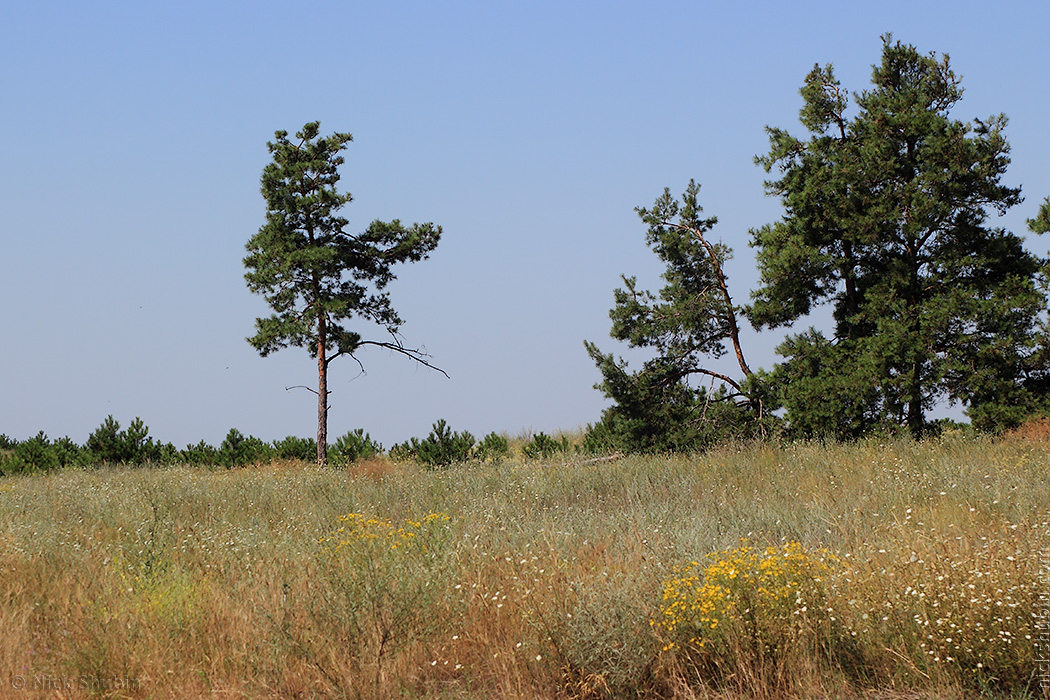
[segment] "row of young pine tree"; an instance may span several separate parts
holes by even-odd
[[[214,467],[233,467],[288,459],[311,460],[316,452],[314,439],[291,436],[270,443],[232,428],[218,448],[203,441],[183,449],[156,440],[149,435],[149,429],[140,418],[135,418],[124,430],[114,416],[108,416],[82,446],[67,436],[52,440],[43,432],[21,442],[0,433],[0,475],[47,471],[63,468],[94,467],[105,465],[148,465],[187,464]],[[337,462],[346,463],[380,454],[383,447],[375,442],[362,430],[358,429],[341,436],[331,448]]]
[[[317,452],[314,439],[291,436],[270,443],[232,428],[218,448],[201,441],[181,449],[150,437],[148,426],[137,417],[124,430],[113,416],[108,416],[81,446],[68,437],[51,440],[42,432],[22,442],[0,433],[0,476],[51,471],[64,468],[88,468],[104,466],[159,466],[180,464],[216,468],[229,468],[291,460],[312,462]],[[384,455],[396,461],[413,461],[427,468],[440,468],[459,463],[499,461],[510,457],[511,449],[507,437],[493,432],[479,441],[468,431],[453,431],[444,420],[437,420],[426,438],[412,438],[385,451],[383,446],[362,429],[353,430],[339,437],[328,449],[332,466],[345,467],[360,459],[373,459]],[[570,443],[564,435],[559,440],[539,431],[520,444],[520,454],[527,459],[548,458],[556,454],[570,452]],[[577,445],[573,448],[579,451],[584,447]]]

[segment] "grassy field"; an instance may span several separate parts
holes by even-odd
[[[181,467],[63,472],[0,480],[0,668],[3,697],[456,698],[785,698],[1050,697],[1039,684],[1037,622],[1050,593],[1050,442],[1018,438],[996,440],[951,435],[927,443],[869,441],[847,446],[743,446],[692,457],[633,457],[590,463],[564,455],[549,461],[456,466],[436,473],[379,460],[327,472],[298,463],[217,472]]]

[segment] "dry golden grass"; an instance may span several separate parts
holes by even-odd
[[[361,478],[373,480],[380,480],[391,475],[397,467],[395,463],[384,457],[359,460],[350,465],[349,470],[350,474],[357,478]]]
[[[616,462],[586,463],[561,454],[546,462],[469,465],[433,472],[377,459],[326,472],[297,462],[218,472],[183,467],[73,472],[7,479],[0,483],[0,684],[0,697],[231,698],[724,698],[881,698],[1048,697],[1032,676],[1037,655],[1032,615],[1050,591],[1050,449],[1026,434],[995,441],[957,435],[922,444],[864,442],[849,446],[738,446],[697,457],[627,457]],[[726,589],[683,588],[674,629],[665,624],[668,583],[691,575]],[[828,571],[806,564],[819,551]],[[690,618],[693,602],[707,612]]]

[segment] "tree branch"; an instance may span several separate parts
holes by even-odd
[[[688,371],[687,373],[692,374],[698,373],[706,375],[724,382],[734,388],[740,396],[747,396],[743,393],[741,385],[726,375],[710,370],[703,368],[696,368]]]
[[[284,390],[289,391],[292,389],[299,388],[305,389],[309,391],[315,395],[319,396],[318,391],[310,387],[303,385],[297,385],[293,386],[286,386]]]
[[[684,369],[679,372],[671,374],[665,379],[658,383],[657,386],[668,386],[672,382],[677,382],[692,374],[702,374],[719,380],[734,388],[737,393],[733,396],[747,396],[743,391],[739,383],[728,376],[702,367],[695,367],[697,368]]]
[[[705,238],[702,231],[696,228],[675,222],[667,221],[660,224],[689,232],[696,237],[707,253],[711,261],[726,307],[731,341],[733,345],[738,363],[745,376],[750,376],[752,373],[744,357],[739,335],[739,330],[732,300],[728,288],[727,282],[722,267],[722,263],[716,254],[714,248]],[[732,384],[739,389],[738,385],[734,383]]]
[[[358,343],[358,347],[366,345],[370,345],[388,349],[406,356],[420,364],[428,368],[438,372],[450,379],[448,373],[424,359],[430,357],[420,349],[407,348],[394,336],[394,342],[365,340]]]

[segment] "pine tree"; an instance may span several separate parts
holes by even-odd
[[[422,350],[405,347],[398,332],[403,322],[393,308],[385,288],[395,277],[392,267],[397,263],[423,261],[438,244],[442,228],[429,223],[405,227],[397,220],[387,223],[374,220],[364,232],[353,236],[345,231],[348,222],[338,211],[352,199],[350,194],[337,191],[338,168],[345,161],[341,153],[352,138],[348,132],[319,137],[320,122],[307,123],[292,141],[285,130],[275,132],[275,141],[267,144],[273,159],[263,170],[260,189],[267,204],[266,222],[246,244],[245,277],[250,291],[263,295],[274,314],[256,320],[256,334],[247,340],[263,356],[287,346],[306,347],[318,365],[318,407],[317,458],[319,467],[327,464],[328,369],[331,362],[342,354],[353,357],[360,348],[370,345],[388,348],[432,368]],[[346,327],[355,318],[386,330],[390,340],[364,340],[361,334]]]
[[[627,364],[586,341],[585,347],[604,378],[597,388],[615,403],[605,412],[601,423],[588,434],[595,447],[647,451],[690,450],[723,438],[740,435],[761,424],[763,402],[755,376],[746,362],[739,335],[738,308],[732,301],[723,265],[732,252],[725,245],[707,240],[717,218],[705,218],[698,200],[699,186],[691,180],[679,202],[666,188],[651,209],[641,208],[635,210],[648,227],[647,242],[666,267],[663,277],[666,284],[657,295],[638,289],[636,277],[622,277],[626,289],[615,289],[611,336],[636,348],[647,348],[656,354],[636,372],[629,371]],[[709,360],[726,355],[730,344],[740,372],[736,375],[712,369]]]
[[[973,422],[987,428],[1014,422],[1037,402],[1026,384],[1032,377],[1038,319],[1047,301],[1035,284],[1039,263],[1017,236],[987,223],[991,210],[1001,214],[1021,201],[1020,190],[1001,183],[1010,159],[1003,114],[963,123],[950,115],[963,96],[959,81],[946,56],[926,55],[885,35],[881,63],[873,68],[872,89],[853,96],[860,110],[849,117],[850,101],[830,66],[815,66],[804,81],[800,119],[810,138],[799,139],[778,128],[769,128],[770,152],[756,159],[768,172],[777,169],[780,177],[767,183],[767,192],[780,198],[786,211],[782,220],[752,232],[762,281],[748,313],[755,327],[789,325],[822,304],[831,305],[836,326],[833,340],[814,330],[790,337],[779,351],[788,358],[775,373],[791,426],[804,432],[817,432],[822,424],[841,437],[856,435],[883,424],[898,424],[917,436],[927,428],[926,412],[939,400],[964,403]]]

